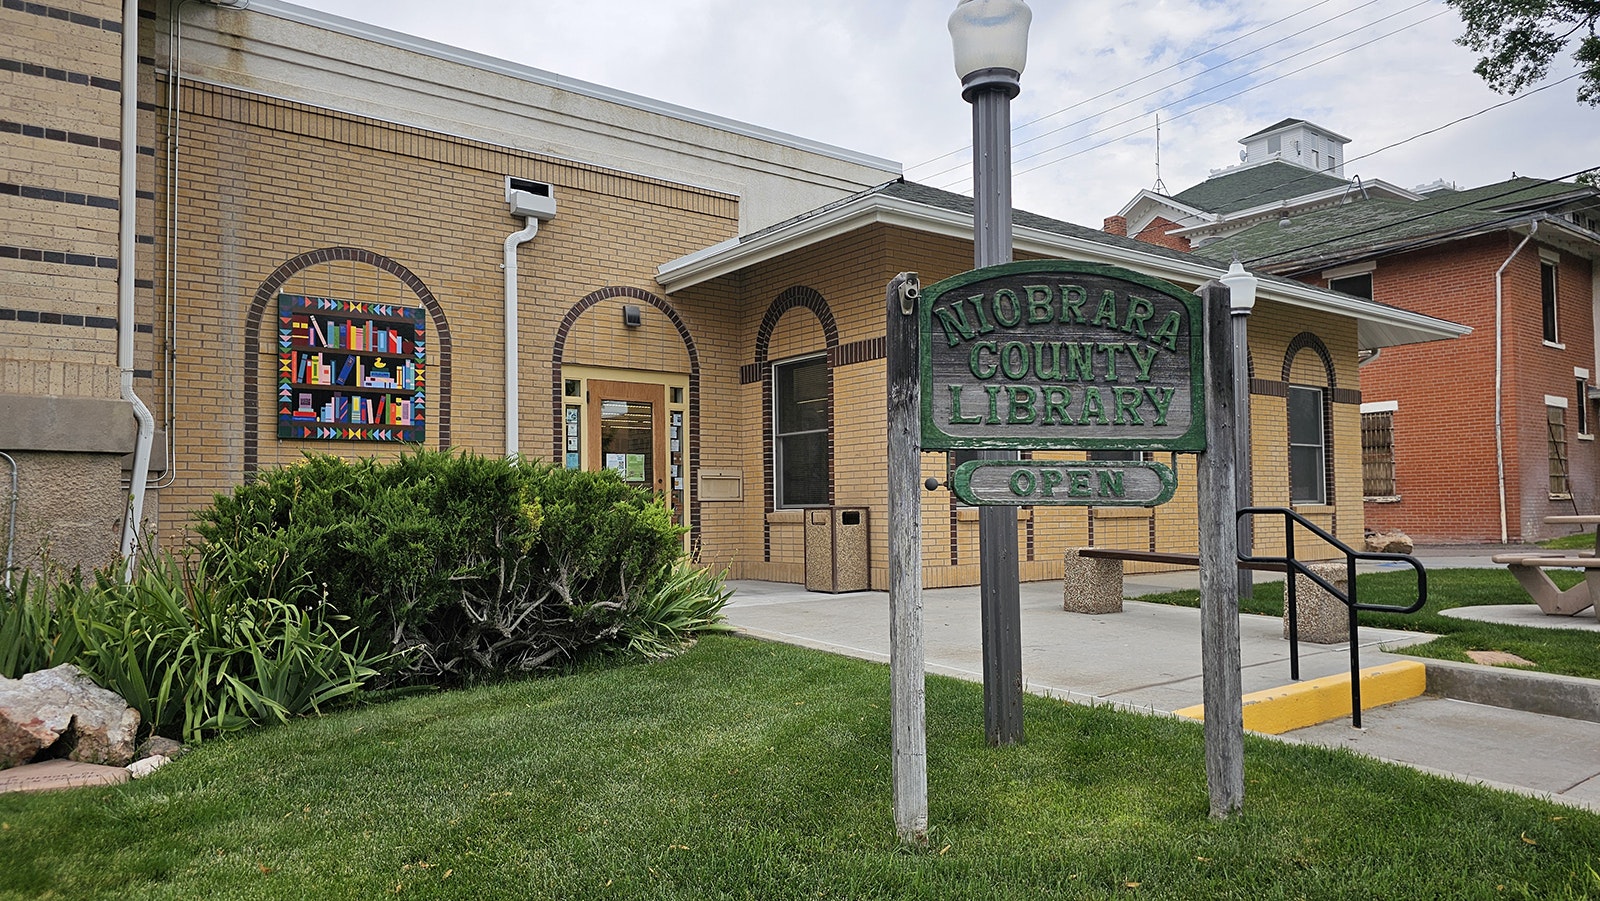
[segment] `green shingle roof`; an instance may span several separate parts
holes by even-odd
[[[1382,248],[1443,239],[1458,233],[1491,226],[1530,211],[1554,205],[1554,201],[1586,188],[1567,182],[1550,182],[1524,177],[1462,191],[1442,192],[1414,202],[1384,198],[1356,201],[1331,208],[1295,213],[1286,227],[1269,220],[1223,239],[1205,243],[1195,253],[1216,260],[1229,260],[1236,254],[1241,259],[1281,270],[1297,263],[1325,263]]]
[[[1225,214],[1349,186],[1350,182],[1340,178],[1281,161],[1275,161],[1211,178],[1175,195],[1173,199],[1191,207],[1214,213]]]

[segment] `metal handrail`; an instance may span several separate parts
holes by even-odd
[[[1381,552],[1356,551],[1291,509],[1278,507],[1249,507],[1238,510],[1237,519],[1259,515],[1282,515],[1285,519],[1285,555],[1281,557],[1260,557],[1241,551],[1238,555],[1239,562],[1280,564],[1284,567],[1286,578],[1286,608],[1291,657],[1291,679],[1299,681],[1296,575],[1304,575],[1347,606],[1351,670],[1352,727],[1361,727],[1360,672],[1357,611],[1385,612],[1408,614],[1421,610],[1427,599],[1427,574],[1422,563],[1411,555]],[[1418,574],[1417,602],[1404,607],[1360,603],[1357,598],[1356,564],[1358,560],[1404,562],[1412,566]],[[1294,524],[1303,526],[1316,537],[1337,549],[1344,555],[1347,569],[1348,595],[1295,558]]]

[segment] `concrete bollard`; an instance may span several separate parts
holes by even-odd
[[[1064,611],[1088,614],[1120,613],[1123,609],[1123,564],[1121,560],[1086,558],[1079,555],[1079,548],[1069,548],[1064,556],[1063,605]]]
[[[1349,610],[1346,605],[1307,577],[1298,574],[1294,576],[1297,593],[1297,617],[1298,637],[1300,641],[1323,644],[1334,644],[1348,641]],[[1348,571],[1345,563],[1317,563],[1307,566],[1310,570],[1342,591],[1348,591],[1347,577]],[[1287,581],[1284,598],[1283,634],[1286,641],[1289,637],[1288,600]]]

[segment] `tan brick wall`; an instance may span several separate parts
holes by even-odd
[[[29,409],[54,410],[52,398],[113,400],[120,397],[117,354],[120,129],[121,4],[110,0],[59,0],[46,5],[8,5],[0,11],[0,57],[20,63],[20,71],[0,71],[0,197],[0,396],[42,399]],[[6,521],[0,521],[0,539],[11,546],[19,564],[37,568],[46,554],[53,563],[90,569],[110,563],[118,551],[125,495],[118,455],[63,448],[20,447],[8,438],[28,430],[0,428],[0,448],[14,459],[19,487],[16,535],[5,535]],[[9,488],[12,471],[0,464],[0,483]],[[76,22],[54,16],[61,11],[79,14]]]
[[[556,436],[551,392],[556,328],[576,304],[598,290],[619,285],[662,296],[653,274],[660,263],[725,239],[737,229],[734,198],[224,89],[186,85],[183,96],[185,138],[179,176],[176,347],[179,418],[173,485],[164,491],[165,531],[174,536],[192,511],[245,476],[244,421],[254,415],[259,433],[258,467],[294,462],[305,450],[353,457],[395,455],[401,448],[378,443],[286,441],[276,438],[276,299],[260,312],[260,345],[250,349],[252,366],[241,374],[246,321],[259,288],[280,266],[304,253],[330,247],[354,247],[395,261],[427,288],[442,308],[453,346],[449,374],[438,365],[445,332],[430,321],[427,445],[438,446],[444,382],[449,379],[453,447],[498,456],[504,445],[503,241],[524,224],[506,211],[503,180],[507,175],[553,183],[560,214],[519,250],[521,450],[533,458],[550,459]],[[622,331],[619,302],[607,300],[578,319],[568,341],[569,362],[682,372],[688,353],[666,336],[661,313],[642,303],[645,329]],[[284,283],[281,291],[419,305],[416,294],[397,277],[360,262],[314,264]],[[260,402],[256,411],[240,410],[239,378],[255,378]],[[721,319],[709,312],[690,328],[714,346]],[[705,373],[711,383],[727,382],[726,374]]]
[[[837,326],[840,346],[883,335],[884,286],[901,269],[919,270],[925,285],[971,267],[967,243],[875,226],[718,280],[715,297],[739,296],[744,315],[737,363],[754,364],[756,335],[767,309],[785,290],[800,285],[814,290],[824,298]],[[712,452],[721,465],[742,468],[744,501],[709,506],[705,552],[743,577],[799,582],[804,579],[803,521],[800,510],[766,511],[771,462],[759,417],[767,381],[739,386],[734,404],[707,408],[706,432],[734,439],[743,460],[719,446]],[[1044,507],[1019,511],[1020,571],[1024,579],[1058,579],[1067,547],[1093,545],[1141,549],[1156,549],[1196,553],[1195,457],[1162,453],[1155,458],[1176,468],[1180,485],[1175,500],[1157,509]],[[884,363],[881,359],[833,368],[833,487],[836,506],[868,508],[873,587],[887,585],[887,493],[883,460],[885,436]],[[1356,391],[1355,322],[1262,302],[1253,318],[1251,337],[1260,379],[1280,380],[1289,343],[1302,331],[1312,331],[1325,343],[1335,364],[1336,386]],[[977,509],[953,505],[949,491],[922,493],[924,578],[927,587],[972,584],[978,579]],[[1330,401],[1334,426],[1334,504],[1307,511],[1350,543],[1362,534],[1358,406]],[[1264,504],[1287,503],[1287,426],[1281,397],[1257,396],[1253,412],[1257,502]],[[826,339],[815,313],[796,307],[781,316],[771,334],[768,359],[779,360],[822,350]],[[944,453],[923,455],[924,475],[946,480]],[[1281,544],[1269,527],[1257,546],[1260,553],[1275,551]],[[705,291],[704,287],[684,292],[674,300],[687,307]],[[1082,460],[1082,452],[1040,452],[1038,456]]]
[[[0,131],[0,182],[17,188],[0,195],[0,246],[11,248],[0,255],[0,307],[9,311],[0,322],[0,393],[109,398],[118,396],[115,328],[84,325],[84,317],[114,320],[117,312],[116,269],[96,264],[96,260],[114,263],[118,252],[118,212],[112,207],[119,194],[120,91],[87,83],[91,77],[113,83],[120,78],[121,36],[113,31],[8,7],[0,11],[0,56],[53,70],[54,78],[36,69],[0,72],[0,119],[13,125]],[[119,23],[120,3],[79,1],[53,7]],[[28,254],[67,254],[89,259],[89,265],[74,265]]]

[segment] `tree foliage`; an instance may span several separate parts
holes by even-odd
[[[1600,0],[1446,0],[1459,12],[1468,31],[1456,42],[1483,55],[1474,70],[1497,92],[1515,94],[1547,76],[1553,60],[1576,40],[1573,56],[1581,77],[1576,97],[1582,102],[1600,106],[1600,37],[1596,37],[1596,22],[1600,15]]]

